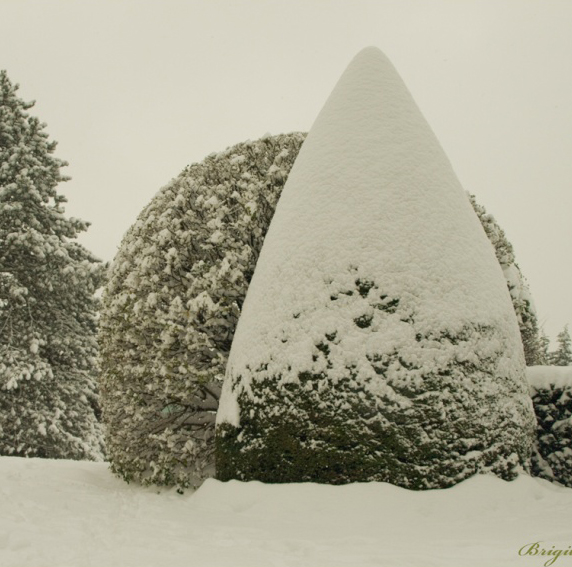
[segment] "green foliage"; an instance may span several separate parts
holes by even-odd
[[[125,236],[113,265],[109,283],[105,291],[100,333],[104,418],[107,425],[107,444],[113,470],[127,479],[158,484],[196,484],[213,470],[214,416],[232,340],[244,298],[277,201],[306,134],[294,133],[240,144],[188,167],[173,181],[157,194]],[[513,266],[512,248],[493,219],[472,200],[481,221],[489,227],[487,234],[497,249],[497,257]],[[355,324],[368,326],[368,315]],[[515,308],[522,294],[512,295]]]
[[[532,470],[533,474],[572,488],[572,383],[552,383],[548,382],[539,387],[532,387],[532,398],[537,419],[537,444],[532,461]]]
[[[75,240],[79,232],[86,230],[88,223],[64,216],[65,197],[57,193],[56,186],[67,179],[59,170],[67,164],[53,156],[56,144],[48,140],[44,125],[25,111],[34,105],[17,98],[16,89],[3,70],[0,74],[0,455],[81,459],[101,459],[103,450],[103,436],[96,415],[99,411],[95,380],[97,372],[96,313],[99,305],[93,294],[103,282],[105,267]]]
[[[538,358],[539,361],[537,365],[548,365],[550,361],[550,355],[549,350],[550,344],[550,340],[546,333],[541,329],[539,336],[539,348],[540,354]]]

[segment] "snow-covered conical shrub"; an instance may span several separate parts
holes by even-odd
[[[205,475],[211,474],[214,457],[214,424],[221,384],[238,316],[271,218],[284,183],[304,138],[303,134],[292,133],[239,144],[189,167],[157,194],[125,236],[111,268],[109,281],[104,294],[100,328],[102,408],[107,431],[107,447],[112,469],[126,479],[147,483],[188,485],[198,484]]]
[[[412,488],[447,487],[482,470],[510,479],[529,461],[535,419],[525,380],[523,350],[506,283],[491,246],[444,153],[396,71],[379,50],[370,47],[356,56],[338,83],[306,139],[285,186],[264,243],[233,342],[217,418],[217,478],[285,482],[310,481],[334,483],[377,480]]]

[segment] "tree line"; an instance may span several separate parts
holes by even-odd
[[[212,464],[214,421],[226,361],[244,297],[281,190],[306,135],[300,133],[278,136],[238,145],[187,169],[148,205],[124,239],[107,285],[99,349],[97,339],[101,303],[94,292],[106,282],[109,267],[76,241],[90,223],[65,216],[65,198],[56,188],[69,179],[60,170],[68,164],[55,157],[56,142],[50,141],[44,124],[27,112],[35,104],[22,101],[5,71],[0,71],[0,455],[99,460],[106,454],[100,395],[102,390],[107,431],[107,451],[117,472],[129,479],[166,484],[188,484],[193,473],[201,476]],[[557,336],[555,350],[539,328],[526,285],[507,237],[491,215],[471,196],[471,202],[504,270],[512,273],[507,283],[520,329],[527,364],[572,365],[572,351],[568,325]],[[228,244],[221,256],[220,239]],[[200,463],[192,474],[190,462]]]

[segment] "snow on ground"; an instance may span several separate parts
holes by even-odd
[[[209,480],[196,492],[179,495],[173,490],[159,490],[126,484],[114,477],[103,463],[27,459],[0,457],[0,567],[128,566],[273,567],[381,566],[385,567],[430,566],[449,567],[496,566],[540,567],[554,556],[519,556],[518,550],[527,544],[543,542],[538,548],[571,550],[572,543],[572,491],[525,475],[510,483],[488,476],[474,477],[451,489],[414,492],[381,483],[371,483],[336,486],[309,484],[270,485]],[[556,566],[572,565],[572,555],[557,557]]]

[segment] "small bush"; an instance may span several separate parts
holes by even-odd
[[[532,461],[533,465],[532,473],[536,475],[572,488],[572,367],[535,366],[527,369],[531,395],[537,420],[537,441]]]

